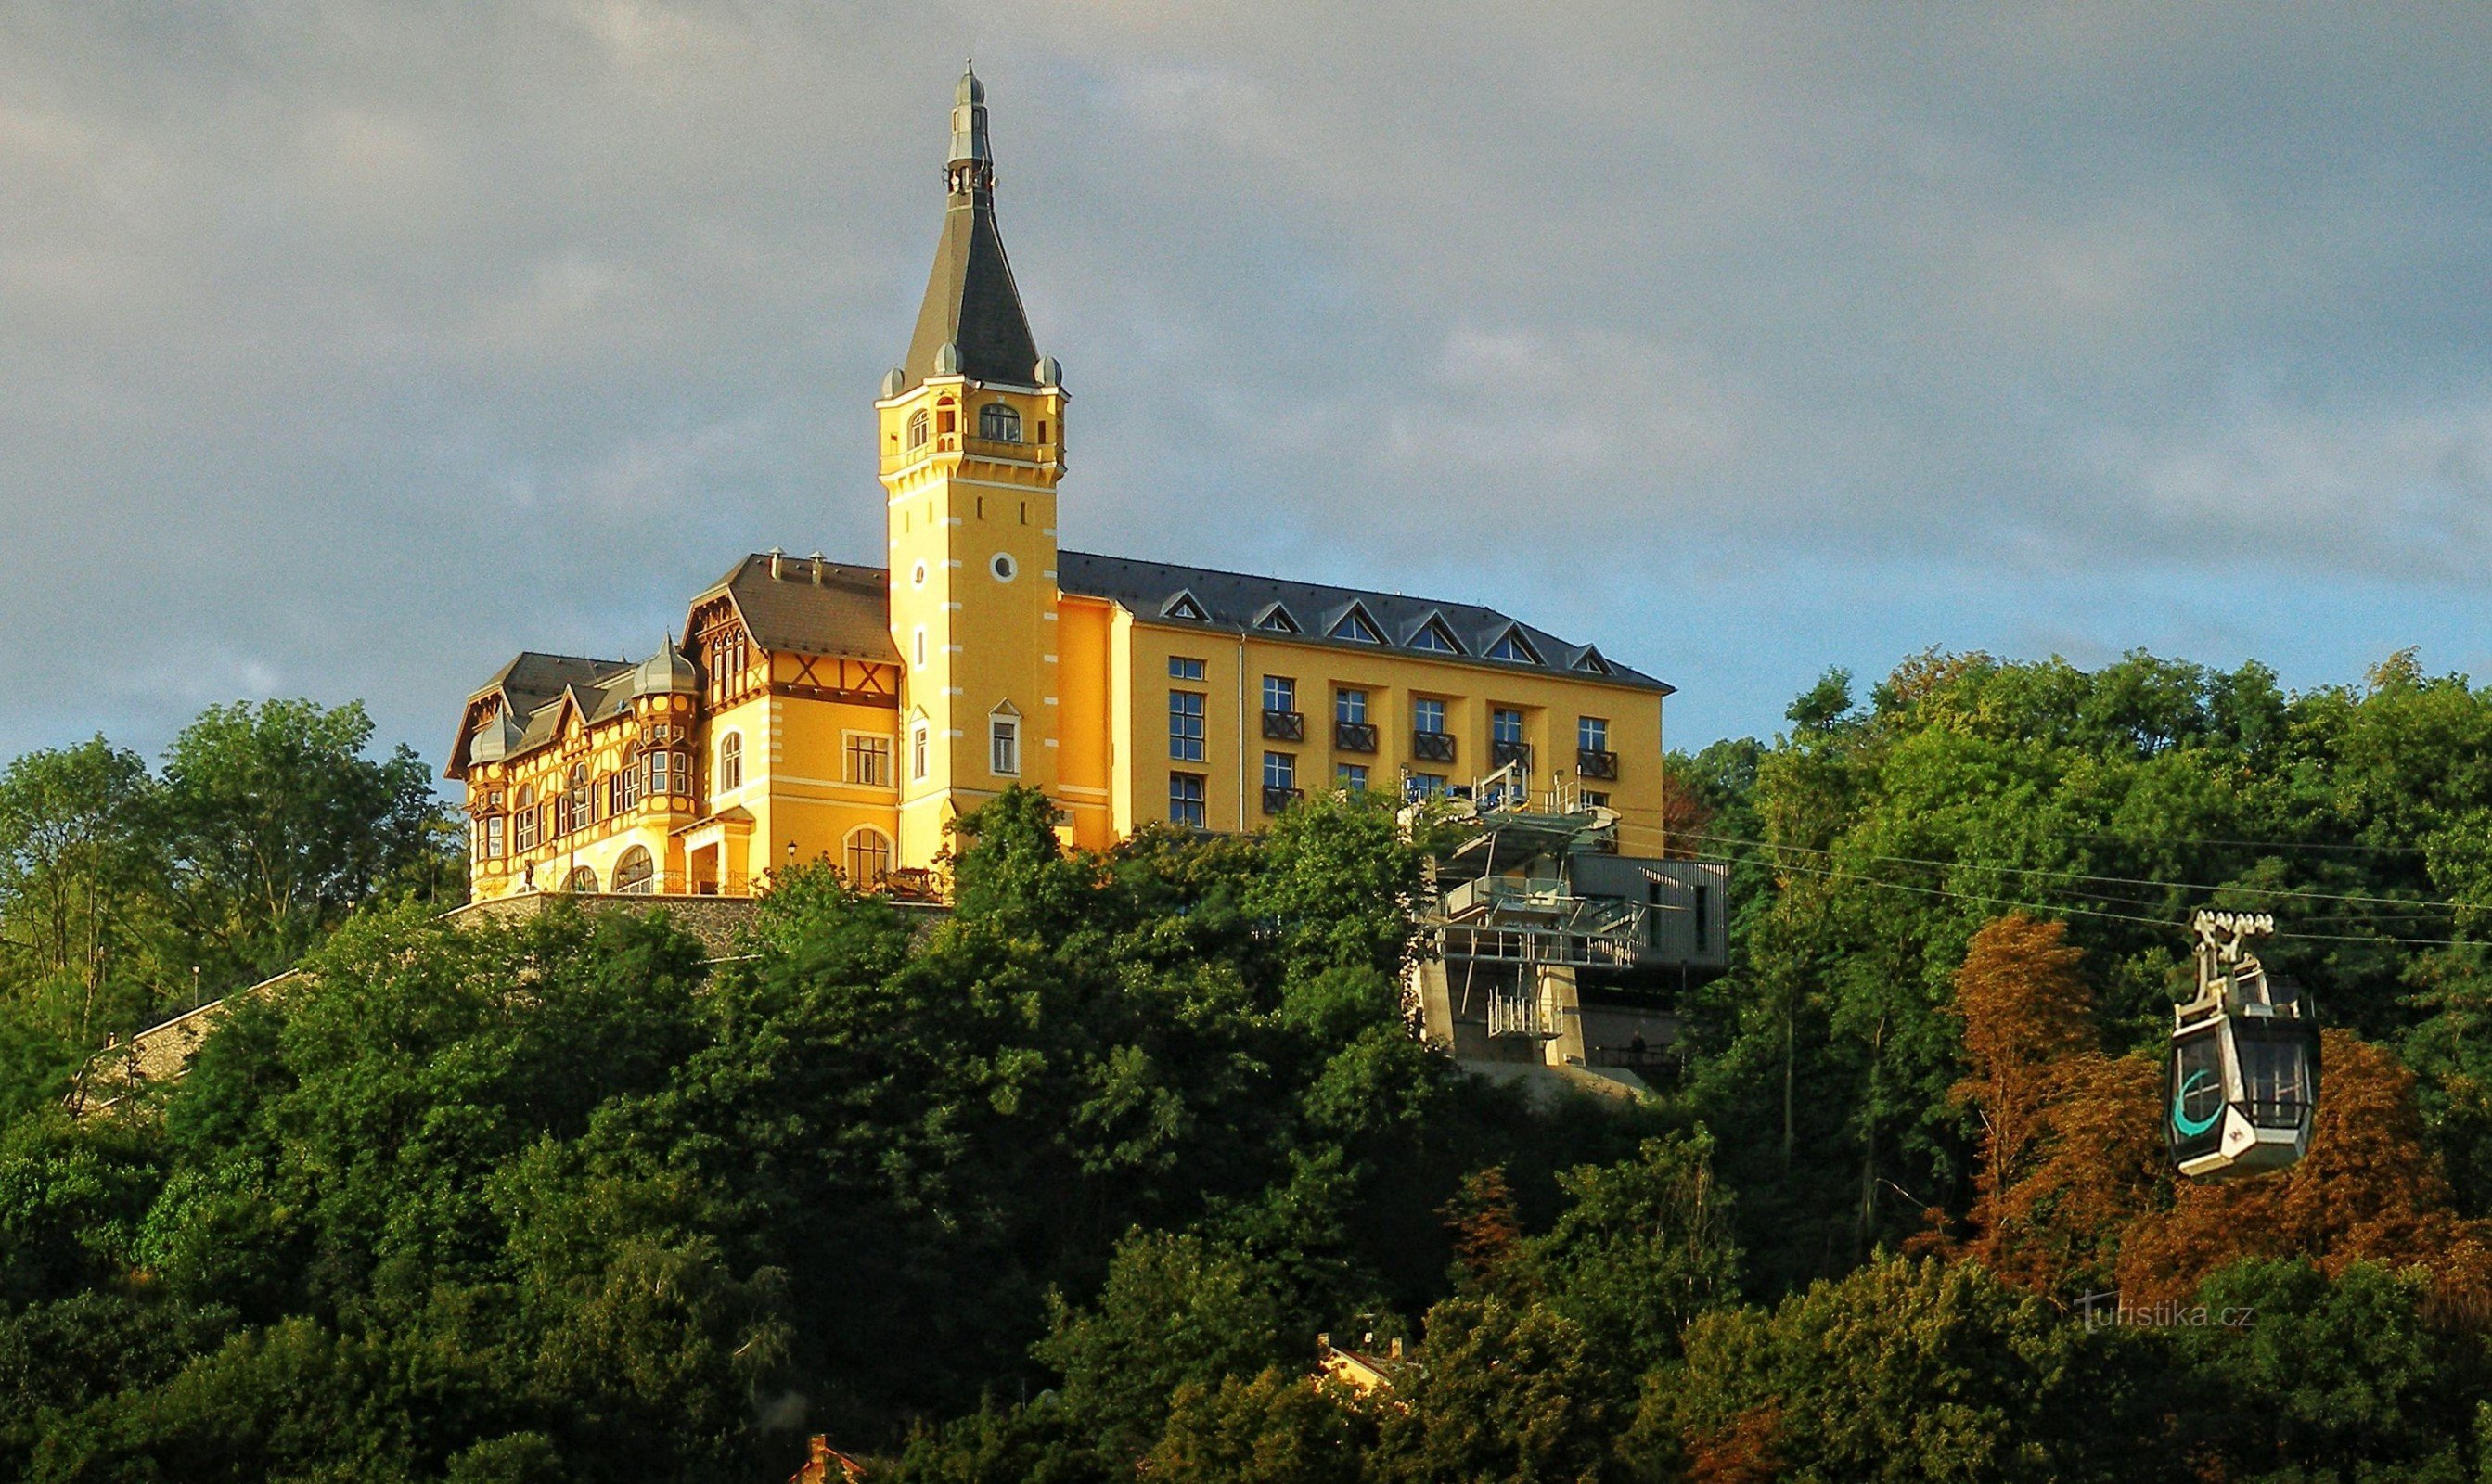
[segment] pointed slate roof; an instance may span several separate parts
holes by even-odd
[[[955,97],[952,156],[946,169],[948,194],[943,228],[904,369],[905,387],[918,386],[930,376],[955,371],[974,380],[1025,386],[1035,384],[1038,353],[995,222],[993,164],[988,138],[983,87],[972,72],[964,75]],[[957,347],[958,365],[938,369],[938,360],[945,345]]]

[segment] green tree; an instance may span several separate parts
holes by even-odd
[[[1161,1432],[1179,1387],[1216,1382],[1225,1376],[1255,1374],[1292,1352],[1303,1354],[1288,1304],[1276,1276],[1243,1256],[1193,1236],[1137,1232],[1119,1244],[1095,1309],[1074,1310],[1057,1301],[1053,1331],[1033,1352],[1064,1377],[1063,1402],[1112,1458],[1132,1458],[1146,1450]]]
[[[178,919],[203,945],[204,967],[229,981],[260,978],[288,964],[357,905],[395,886],[438,900],[450,892],[460,851],[425,764],[403,745],[377,760],[367,756],[373,728],[360,702],[327,709],[307,699],[211,707],[178,736],[164,757],[163,793],[167,845],[176,860]]]
[[[1730,1198],[1712,1176],[1710,1137],[1701,1131],[1690,1137],[1646,1140],[1635,1159],[1611,1166],[1582,1166],[1558,1177],[1569,1203],[1547,1233],[1530,1241],[1531,1263],[1544,1275],[1550,1307],[1576,1322],[1601,1350],[1629,1372],[1641,1373],[1677,1357],[1679,1332],[1694,1316],[1736,1297],[1740,1261],[1730,1232]]]

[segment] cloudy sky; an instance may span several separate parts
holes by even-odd
[[[990,81],[1002,223],[1038,336],[1076,394],[1066,545],[1494,603],[1674,680],[1673,742],[1774,729],[1791,696],[1830,664],[1873,676],[1928,645],[2099,662],[2136,646],[2223,665],[2260,657],[2299,687],[2343,682],[2409,644],[2432,669],[2492,670],[2492,7],[1111,4],[484,3],[0,4],[0,757],[102,731],[151,753],[204,703],[285,694],[368,701],[385,734],[440,758],[461,697],[519,647],[642,656],[738,552],[770,548],[878,559],[870,398],[905,347],[937,229],[949,88],[966,52]]]

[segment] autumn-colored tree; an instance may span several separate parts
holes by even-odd
[[[1493,1166],[1466,1174],[1455,1197],[1440,1209],[1452,1236],[1455,1254],[1466,1286],[1475,1290],[1495,1290],[1506,1286],[1514,1277],[1522,1241],[1522,1225],[1502,1166]]]
[[[2006,1196],[2027,1173],[2073,1056],[2093,1042],[2091,992],[2077,971],[2083,951],[2067,943],[2065,923],[2039,920],[2018,911],[1992,921],[1974,934],[1954,982],[1952,1009],[1960,1019],[1962,1044],[1973,1073],[1952,1088],[1955,1100],[1973,1109],[1982,1126],[1969,1250],[1992,1265],[2019,1235],[2008,1218]],[[2028,1220],[2035,1213],[2030,1200],[2017,1203]]]
[[[2052,1068],[2049,1103],[2042,1111],[2030,1161],[2004,1188],[1984,1198],[1973,1251],[2002,1279],[2033,1292],[2048,1293],[2092,1291],[2111,1283],[2126,1228],[2151,1207],[2167,1175],[2160,1121],[2160,1067],[2151,1055],[2113,1056],[2082,1050]]]

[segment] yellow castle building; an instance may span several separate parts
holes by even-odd
[[[744,895],[787,862],[831,861],[858,884],[930,890],[948,822],[1015,785],[1040,788],[1061,807],[1072,843],[1101,848],[1155,819],[1208,830],[1253,830],[1314,789],[1468,790],[1492,772],[1542,791],[1556,806],[1614,811],[1617,854],[1662,855],[1662,705],[1672,687],[1600,653],[1483,607],[1059,549],[1070,401],[1057,362],[1038,353],[997,228],[983,83],[970,73],[956,92],[942,234],[905,361],[880,386],[876,457],[887,515],[887,549],[877,566],[772,552],[746,556],[693,601],[677,640],[643,663],[523,652],[468,699],[446,773],[464,784],[472,829],[472,894],[482,901],[524,890]]]

